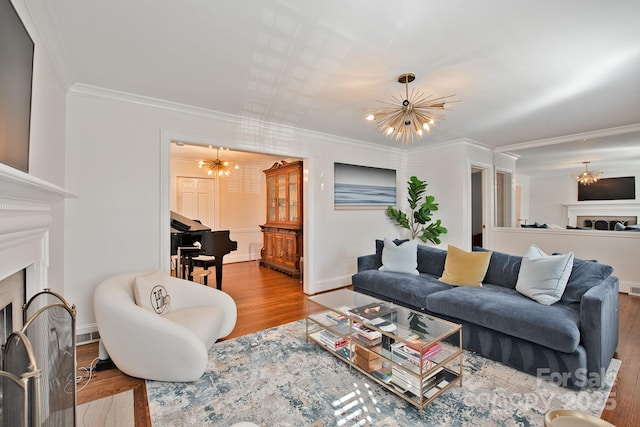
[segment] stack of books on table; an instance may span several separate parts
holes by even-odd
[[[329,311],[325,314],[327,321],[331,324],[342,324],[347,322],[348,321],[347,317],[339,313],[333,311]]]
[[[423,348],[421,345],[410,345],[403,342],[397,342],[391,345],[391,351],[394,356],[396,356],[396,360],[401,362],[405,361],[418,368],[422,365],[422,369],[425,371],[432,368],[435,364],[430,359],[443,350],[442,346],[437,342]]]
[[[313,339],[330,348],[336,351],[348,346],[349,342],[345,337],[335,335],[324,329],[310,334]]]
[[[416,396],[420,396],[420,382],[418,377],[408,372],[403,370],[395,364],[392,368],[392,372],[391,383],[398,389],[403,392],[409,392]],[[438,368],[428,376],[422,379],[422,395],[429,398],[438,390],[433,388],[444,381],[446,373],[443,368]]]
[[[380,344],[382,340],[382,334],[378,331],[376,331],[368,327],[361,323],[354,322],[352,326],[355,333],[352,336],[352,338],[356,343],[365,347],[371,347]]]

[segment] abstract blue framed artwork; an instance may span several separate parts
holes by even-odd
[[[386,169],[339,163],[334,163],[334,209],[383,209],[390,205],[396,205],[396,171],[392,169]]]

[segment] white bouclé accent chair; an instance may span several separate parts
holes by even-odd
[[[134,293],[135,279],[150,273],[127,273],[111,277],[99,284],[94,293],[94,307],[97,326],[103,344],[116,366],[125,374],[140,378],[160,381],[183,382],[194,381],[201,377],[207,367],[208,351],[217,340],[230,334],[235,326],[237,318],[236,304],[229,295],[219,290],[163,274],[162,283],[170,300],[168,311],[159,314],[136,304]]]

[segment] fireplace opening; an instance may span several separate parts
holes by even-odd
[[[615,230],[615,226],[618,222],[624,226],[632,225],[636,225],[638,217],[636,216],[625,216],[619,215],[615,216],[607,215],[593,215],[583,216],[579,215],[577,218],[577,225],[580,227],[588,228],[596,230]]]
[[[26,270],[23,269],[1,280],[0,281],[0,342],[5,343],[9,335],[14,331],[19,330],[22,326],[22,307],[26,301]]]

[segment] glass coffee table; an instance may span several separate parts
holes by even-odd
[[[439,395],[457,383],[462,387],[462,329],[461,325],[346,289],[343,289],[307,297],[306,337],[348,364],[350,369],[356,369],[374,381],[422,410]]]

